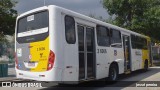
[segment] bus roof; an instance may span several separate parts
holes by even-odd
[[[122,31],[126,32],[139,36],[146,38],[148,38],[150,37],[137,33],[130,30],[119,27],[115,25],[110,24],[96,19],[92,18],[88,16],[86,16],[82,14],[69,10],[58,6],[53,5],[49,5],[55,8],[58,8],[59,9],[66,14],[76,17],[89,21],[99,25],[101,25],[111,28]]]
[[[132,31],[124,28],[119,27],[115,25],[110,24],[96,19],[92,18],[88,16],[86,16],[82,14],[69,10],[55,5],[47,5],[49,6],[45,6],[41,7],[28,11],[24,13],[19,16],[18,17],[18,18],[27,15],[25,14],[30,14],[30,13],[42,10],[47,9],[49,8],[47,7],[51,8],[50,7],[60,11],[68,15],[70,15],[74,17],[79,17],[77,18],[83,19],[96,24],[105,26],[109,28],[111,28],[125,32],[133,34],[139,36],[146,38],[150,38],[149,37],[138,33]]]

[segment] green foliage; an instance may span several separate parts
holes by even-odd
[[[17,11],[13,9],[13,8],[16,3],[17,2],[15,2],[12,0],[0,0],[0,33],[4,35],[12,35],[14,33],[15,27],[15,22],[17,14]]]
[[[9,41],[6,39],[6,35],[5,38],[1,39],[0,46],[0,57],[4,55],[10,58],[11,59],[15,58],[14,57],[14,40],[10,41]],[[10,37],[12,38],[15,36]]]
[[[159,36],[160,30],[160,0],[103,0],[103,2],[102,2],[104,7],[107,11],[112,17],[111,18],[113,21],[111,23],[119,26],[125,28],[129,29],[133,31],[147,35],[152,37],[157,40],[160,40],[160,34]]]
[[[13,54],[14,56],[13,51],[14,51],[13,46],[14,43],[7,42],[9,41],[6,39],[6,35],[13,35],[15,30],[15,24],[17,13],[17,11],[13,9],[13,8],[16,3],[15,1],[11,0],[0,0],[0,56],[5,55],[6,55],[10,58],[13,58]]]

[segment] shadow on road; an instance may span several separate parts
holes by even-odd
[[[135,71],[130,74],[126,74],[126,75],[123,74],[118,77],[120,78],[119,81],[142,81],[147,78],[155,74],[160,72],[160,67],[151,67],[153,68],[149,68],[149,70],[145,72],[146,71],[140,70]]]
[[[147,78],[155,74],[160,72],[160,68],[151,68],[146,72],[145,72],[141,70],[140,70],[133,72],[132,73],[127,75],[123,74],[119,76],[120,79],[116,82],[112,83],[108,82],[103,81],[105,80],[100,80],[88,82],[81,83],[77,85],[61,85],[51,86],[47,88],[41,89],[39,90],[58,90],[56,89],[61,90],[93,90],[102,89],[106,87],[109,88],[113,87],[117,87],[118,89],[122,89],[126,87],[135,87],[136,83],[137,82],[142,81]]]

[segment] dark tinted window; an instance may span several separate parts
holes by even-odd
[[[28,15],[20,19],[19,18],[18,25],[18,33],[22,32],[26,32],[26,31],[38,29],[46,27],[50,26],[49,25],[49,16],[47,11],[43,11],[43,12],[36,13],[34,14]],[[29,20],[30,19],[32,20]]]
[[[78,43],[79,47],[79,51],[84,51],[84,27],[82,26],[77,25],[79,26],[77,26],[78,30],[78,41],[79,39]]]
[[[131,35],[131,40],[132,48],[135,49],[136,49],[137,45],[136,47],[136,36],[135,35]]]
[[[66,41],[70,44],[74,44],[76,42],[75,31],[75,22],[73,17],[66,15],[65,18],[65,29]]]
[[[120,31],[112,29],[110,29],[111,43],[111,47],[116,47],[121,48],[122,46],[121,39],[121,35]]]
[[[48,32],[36,34],[30,35],[21,36],[23,35],[20,36],[20,34],[23,34],[24,35],[23,32],[27,32],[35,30],[41,30],[42,28],[46,28],[48,31],[49,26],[49,15],[48,11],[41,11],[43,12],[38,12],[30,14],[21,18],[18,20],[17,31],[17,41],[20,43],[27,43],[31,42],[40,41],[44,40],[49,35]],[[35,31],[38,32],[40,31]]]
[[[147,49],[147,40],[146,39],[135,35],[131,35],[131,40],[132,48],[135,49]]]
[[[110,46],[109,39],[109,32],[108,28],[107,28],[103,26],[99,26],[98,24],[97,29],[97,41],[99,46]]]
[[[86,33],[87,47],[87,51],[92,52],[93,52],[93,48],[94,40],[94,28],[86,28]]]

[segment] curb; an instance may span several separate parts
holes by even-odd
[[[1,79],[0,77],[0,82],[3,81],[11,81],[16,79],[16,77],[2,77]]]

